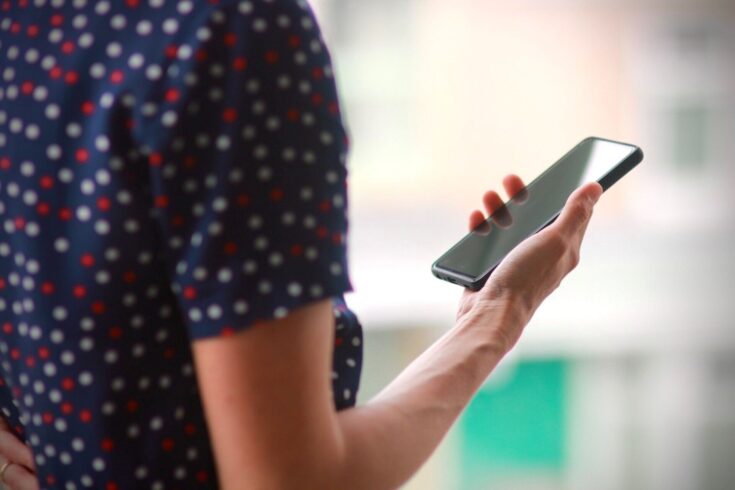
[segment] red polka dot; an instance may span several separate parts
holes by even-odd
[[[83,102],[81,106],[82,113],[89,116],[90,115],[94,112],[94,106],[93,102],[88,100],[88,101]]]
[[[198,482],[203,483],[207,481],[208,479],[208,474],[207,472],[203,470],[199,470],[196,474],[196,478]]]
[[[112,72],[110,76],[110,82],[114,84],[118,84],[122,82],[124,78],[124,74],[122,70],[117,69]]]
[[[65,415],[69,415],[74,412],[73,411],[73,405],[69,402],[63,402],[60,407],[61,412]]]
[[[38,350],[38,357],[45,360],[49,358],[50,354],[50,350],[46,347],[40,347]]]
[[[73,289],[73,293],[76,298],[83,298],[86,294],[86,287],[83,285],[76,285]]]
[[[63,22],[63,15],[59,14],[55,14],[51,16],[50,20],[50,24],[57,27],[61,25]]]
[[[135,412],[137,411],[139,407],[139,403],[135,400],[129,400],[126,405],[126,408],[128,412]]]
[[[239,194],[237,197],[237,204],[240,206],[247,206],[250,202],[251,200],[248,194]]]
[[[196,50],[195,55],[194,55],[196,60],[200,62],[206,61],[208,58],[208,53],[205,48],[201,48]]]
[[[123,331],[121,327],[117,326],[114,326],[109,329],[108,334],[110,338],[115,340],[120,338],[122,335]]]
[[[322,68],[320,67],[315,67],[312,71],[312,77],[316,80],[320,80],[324,77],[324,72]]]
[[[100,301],[96,301],[92,303],[91,308],[93,313],[96,314],[101,314],[105,312],[106,310],[106,306],[104,302]]]
[[[237,251],[237,246],[235,242],[230,241],[226,243],[225,244],[223,248],[224,253],[228,254],[229,255],[235,254]]]
[[[190,435],[194,435],[196,432],[196,428],[195,424],[191,423],[187,423],[184,428],[184,430],[185,434]]]
[[[128,7],[135,8],[139,5],[139,0],[126,0],[125,2]]]
[[[237,111],[233,108],[228,108],[223,111],[222,115],[222,119],[226,122],[234,122],[237,118]]]
[[[48,281],[41,284],[41,292],[46,295],[51,294],[54,292],[55,288],[54,284]]]
[[[74,50],[75,46],[73,42],[68,40],[64,42],[63,42],[61,46],[61,51],[65,54],[71,54]]]
[[[292,245],[290,249],[290,253],[295,256],[300,256],[303,252],[303,248],[301,245],[295,244],[296,245]]]
[[[166,57],[171,58],[176,58],[178,51],[178,46],[174,44],[169,44],[165,49],[165,53]]]
[[[21,92],[26,95],[28,95],[33,91],[34,87],[34,83],[30,81],[26,81],[22,83],[21,88]]]
[[[75,383],[73,379],[68,377],[62,380],[61,386],[63,390],[69,391],[75,388]]]
[[[270,191],[269,196],[271,200],[277,202],[282,200],[284,196],[284,191],[280,188],[274,188]]]
[[[153,152],[148,156],[149,165],[156,167],[157,167],[161,165],[163,160],[161,153],[157,152]]]
[[[84,148],[80,148],[76,150],[75,155],[76,160],[80,163],[85,163],[88,161],[89,157],[89,151]]]
[[[109,198],[105,196],[102,196],[97,199],[97,207],[102,211],[107,211],[109,210],[111,206],[111,202]]]
[[[226,33],[224,37],[224,43],[226,46],[230,46],[230,47],[235,45],[237,41],[237,36],[235,33],[231,32],[230,33]]]
[[[137,274],[133,270],[129,270],[123,273],[123,281],[128,284],[131,283],[135,282],[137,278]]]
[[[316,233],[319,238],[326,238],[328,235],[328,231],[326,227],[322,225],[317,228]]]
[[[50,206],[48,203],[44,202],[39,202],[36,207],[36,210],[38,214],[43,216],[47,215],[50,211]]]
[[[266,62],[270,64],[273,64],[277,62],[279,58],[279,56],[277,52],[273,50],[270,50],[266,52],[265,57]]]
[[[111,452],[114,448],[114,441],[110,438],[103,438],[101,442],[101,449],[106,452]]]
[[[229,337],[233,335],[234,335],[235,331],[231,326],[223,326],[220,331],[220,335],[224,337]]]
[[[159,195],[161,196],[156,196],[154,202],[155,207],[162,208],[163,208],[167,207],[169,203],[169,199],[167,195]]]
[[[85,409],[80,411],[79,416],[80,420],[85,423],[89,423],[92,419],[92,415],[91,411]]]
[[[320,93],[316,93],[311,96],[312,105],[313,104],[314,106],[318,106],[322,104],[324,99],[322,95]]]
[[[196,298],[197,297],[197,293],[195,288],[191,286],[188,286],[184,288],[183,292],[183,296],[187,299],[192,300]]]
[[[21,230],[25,228],[26,220],[22,217],[16,217],[14,220],[15,228]]]
[[[166,91],[165,95],[165,99],[169,102],[176,102],[179,98],[180,94],[178,90],[174,88],[171,88]]]
[[[79,78],[77,71],[71,70],[66,73],[64,77],[64,81],[68,84],[76,84]]]
[[[286,117],[289,121],[294,122],[298,120],[300,116],[300,112],[296,109],[291,109],[287,111]]]
[[[91,267],[95,264],[95,260],[93,255],[88,253],[86,253],[82,255],[80,259],[80,263],[85,267]]]
[[[119,490],[119,487],[117,483],[113,482],[107,482],[105,486],[105,490]]]
[[[6,157],[2,157],[1,159],[0,157],[0,169],[4,170],[8,170],[10,168],[11,164],[10,159]]]
[[[27,29],[27,35],[32,38],[36,37],[38,35],[39,31],[39,27],[36,25],[29,25]]]
[[[59,66],[55,66],[50,69],[49,74],[49,75],[52,79],[56,79],[60,78],[63,74],[62,70]]]
[[[58,212],[59,219],[63,220],[64,221],[69,221],[72,217],[72,212],[70,208],[61,208]]]
[[[171,438],[164,438],[161,444],[163,450],[166,451],[171,451],[174,447],[174,440]]]
[[[54,182],[53,177],[49,175],[44,175],[46,176],[42,176],[39,182],[41,187],[45,189],[49,189],[53,186]]]
[[[243,57],[236,57],[232,64],[233,69],[238,70],[236,71],[241,71],[247,68],[247,59]]]
[[[296,48],[300,46],[301,44],[301,40],[299,36],[295,35],[292,35],[288,37],[288,42],[291,47]]]
[[[183,225],[184,221],[185,221],[183,216],[181,215],[175,215],[171,220],[171,225],[175,227],[179,227],[179,226]]]

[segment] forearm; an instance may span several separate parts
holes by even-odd
[[[498,304],[489,326],[486,315],[483,324],[477,319],[468,319],[456,325],[405,369],[393,382],[367,404],[338,414],[338,419],[344,442],[343,449],[344,459],[338,467],[343,468],[351,488],[367,488],[372,489],[395,488],[410,478],[428,458],[441,441],[450,427],[509,347],[492,335],[499,323],[518,321],[507,306]]]

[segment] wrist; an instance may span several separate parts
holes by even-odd
[[[523,305],[515,295],[507,293],[500,293],[487,295],[477,302],[458,320],[456,328],[480,334],[480,337],[489,350],[499,353],[501,357],[511,350],[517,341],[526,323]]]

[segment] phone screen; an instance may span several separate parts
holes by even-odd
[[[642,155],[636,146],[597,138],[587,138],[577,145],[489,218],[465,237],[434,263],[433,270],[438,277],[469,286],[487,276],[513,248],[526,238],[543,228],[557,217],[571,193],[585,183],[593,181],[601,182],[604,188],[611,186],[612,181],[606,183],[602,180],[625,161],[629,161],[636,151]],[[641,160],[637,159],[624,173]]]

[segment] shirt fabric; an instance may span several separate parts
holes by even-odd
[[[192,362],[191,340],[232,334],[259,321],[283,317],[292,309],[320,299],[332,298],[336,327],[332,378],[335,407],[341,409],[355,405],[362,359],[360,322],[344,303],[343,293],[352,290],[347,267],[347,141],[328,52],[311,9],[303,0],[185,1],[161,0],[92,1],[78,0],[21,0],[0,2],[0,411],[12,427],[32,448],[42,489],[216,488],[218,483]]]

